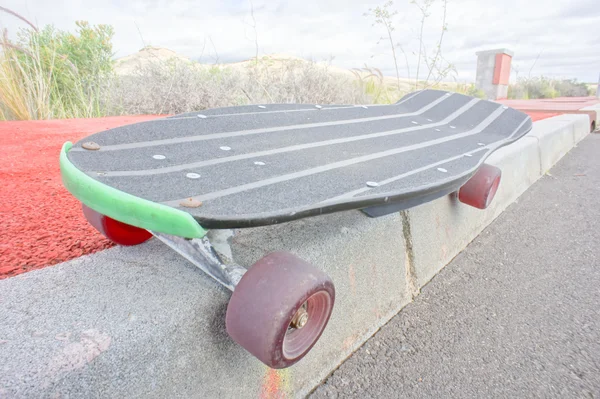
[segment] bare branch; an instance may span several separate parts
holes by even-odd
[[[213,48],[215,55],[215,59],[214,57],[215,62],[213,63],[218,64],[219,60],[219,56],[217,51],[216,46],[215,46],[211,36],[209,35],[208,37],[211,44]]]
[[[257,32],[256,26],[256,22],[254,14],[254,8],[252,0],[250,0],[250,13],[252,21],[252,25],[250,26],[253,28],[254,32],[255,55],[255,61],[257,65],[258,63],[258,48],[259,50]]]
[[[531,73],[536,64],[544,50],[543,48],[538,54],[531,67],[528,74],[528,78],[532,77],[531,76]]]
[[[436,65],[441,54],[442,45],[445,33],[447,29],[446,23],[447,9],[447,0],[443,0],[443,9],[442,28],[439,40],[437,46],[437,50],[432,62],[433,65]],[[426,85],[429,80],[432,73],[432,68],[430,68],[429,73],[425,81]]]
[[[28,20],[19,14],[11,10],[4,7],[0,6],[0,11],[3,11],[14,16],[19,19],[28,24],[35,32],[39,32],[38,28],[32,23]]]
[[[399,47],[401,51],[404,55],[406,60],[407,69],[410,79],[410,73],[408,59],[404,50],[399,44],[395,44],[392,35],[392,33],[395,29],[393,25],[392,18],[397,15],[397,11],[390,12],[389,8],[393,6],[393,1],[389,1],[379,8],[379,6],[374,9],[369,9],[369,12],[362,15],[374,18],[374,25],[377,24],[383,25],[386,30],[391,49],[395,67],[398,91],[401,91],[399,72],[396,51],[396,47]],[[378,40],[377,44],[379,44]]]

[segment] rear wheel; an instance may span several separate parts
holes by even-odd
[[[129,246],[141,244],[151,238],[152,234],[146,230],[120,222],[98,212],[83,204],[82,205],[83,213],[88,222],[102,234],[110,240],[120,245]]]
[[[236,287],[228,305],[226,317],[226,328],[231,338],[268,366],[277,369],[289,367],[304,357],[319,339],[328,322],[334,305],[335,293],[332,281],[326,274],[291,253],[277,252],[266,256],[254,264],[244,275]]]
[[[501,177],[501,170],[493,165],[483,164],[471,179],[459,189],[458,197],[461,202],[479,209],[486,209],[491,203],[496,193],[500,183]]]

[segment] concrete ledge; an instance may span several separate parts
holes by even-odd
[[[499,150],[488,159],[489,163],[499,167],[502,171],[502,180],[495,198],[490,207],[484,211],[467,206],[459,202],[456,195],[447,196],[407,211],[409,215],[414,254],[414,267],[419,288],[423,286],[461,251],[490,223],[509,205],[542,175],[540,168],[540,156],[537,140],[530,137],[524,137],[513,144]]]
[[[576,145],[580,141],[587,136],[586,130],[586,126],[589,127],[590,119],[585,116],[585,114],[564,114],[559,116],[552,118],[553,121],[565,122],[572,125],[573,133],[573,138]],[[591,129],[588,131],[591,132]]]
[[[541,163],[542,171],[545,173],[575,145],[575,140],[573,131],[574,127],[574,121],[565,120],[564,117],[573,118],[573,115],[565,115],[544,120],[535,123],[533,129],[528,135],[538,140],[538,145],[540,149]]]
[[[240,398],[303,396],[413,298],[424,285],[497,216],[590,131],[579,115],[565,115],[535,123],[533,131],[523,139],[494,153],[487,161],[502,168],[503,180],[493,205],[484,212],[459,204],[455,197],[449,196],[398,214],[371,219],[356,211],[318,217],[275,226],[239,231],[230,240],[233,253],[239,262],[248,266],[266,253],[276,250],[287,250],[295,253],[327,272],[336,284],[336,305],[329,326],[311,353],[294,367],[279,371],[268,369],[231,341],[225,333],[224,319],[229,293],[156,240],[131,248],[116,248],[27,274],[0,281],[0,397],[201,397]]]

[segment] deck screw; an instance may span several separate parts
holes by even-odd
[[[91,142],[86,142],[82,144],[82,148],[89,150],[98,150],[100,149],[100,145],[94,142],[90,141]]]
[[[202,202],[194,199],[190,197],[180,202],[180,206],[186,207],[189,208],[196,208],[201,206],[202,204]]]

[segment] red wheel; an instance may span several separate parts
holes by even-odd
[[[146,230],[120,222],[109,217],[99,213],[83,204],[82,207],[84,215],[90,224],[106,237],[117,244],[127,246],[137,245],[143,243],[153,236],[152,234]]]
[[[294,255],[284,252],[276,252],[266,256],[254,264],[245,274],[236,287],[228,305],[226,316],[226,328],[231,338],[268,366],[276,369],[289,367],[304,357],[320,337],[330,317],[334,305],[335,293],[332,281],[326,274]]]
[[[483,164],[471,179],[459,189],[458,197],[461,202],[480,209],[486,209],[492,201],[496,193],[500,183],[501,177],[501,170],[497,167],[486,164]]]

